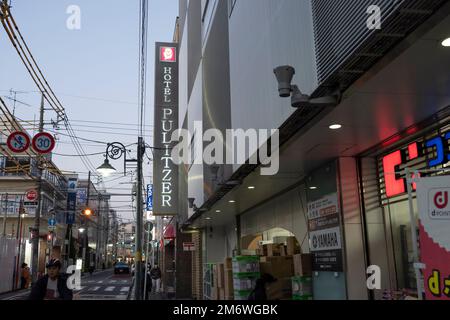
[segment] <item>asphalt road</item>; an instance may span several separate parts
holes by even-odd
[[[83,300],[126,300],[132,283],[132,277],[129,275],[115,275],[112,269],[102,271],[92,275],[93,276],[88,275],[81,280],[81,290],[77,291],[74,291],[74,299]]]
[[[108,269],[108,270],[96,272],[91,276],[88,273],[81,277],[81,290],[74,291],[74,300],[126,300],[132,283],[132,277],[129,275],[114,275],[113,269]],[[21,290],[23,291],[14,292],[2,295],[0,295],[0,300],[26,300],[29,295],[30,290]]]

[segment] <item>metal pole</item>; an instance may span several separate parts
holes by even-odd
[[[409,167],[405,169],[407,181],[408,200],[410,217],[411,223],[411,233],[413,250],[414,262],[414,267],[416,279],[418,295],[418,299],[422,301],[422,294],[421,275],[420,270],[416,265],[419,261],[418,247],[417,232],[417,222],[414,213],[411,182],[412,184]]]
[[[38,192],[37,190],[38,198],[38,206],[36,210],[35,222],[33,242],[32,267],[32,280],[34,284],[37,280],[38,270],[39,249],[40,229],[40,218],[42,207],[42,159],[40,155],[37,156],[38,178]],[[39,133],[43,132],[44,126],[44,93],[42,93],[41,100],[40,112]]]
[[[6,223],[7,219],[8,203],[8,193],[6,193],[4,202],[5,206],[4,214],[3,225],[3,232],[2,234],[5,239],[6,237]]]
[[[150,222],[148,225],[147,235],[146,250],[146,254],[145,271],[144,292],[144,296],[146,295],[147,291],[147,274],[149,270],[148,269],[149,254],[150,236]]]
[[[142,226],[143,212],[142,207],[143,209],[142,184],[142,170],[143,156],[145,151],[144,146],[143,137],[139,137],[138,140],[137,160],[138,164],[137,171],[137,184],[136,197],[137,201],[136,228],[136,251],[135,255],[136,265],[136,288],[135,292],[136,300],[142,300],[142,260],[142,240],[143,230]]]

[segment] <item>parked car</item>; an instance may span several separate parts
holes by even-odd
[[[118,262],[114,267],[114,274],[130,274],[130,269],[129,265],[124,262]]]

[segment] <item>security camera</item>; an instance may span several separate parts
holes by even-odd
[[[293,67],[289,66],[280,66],[276,68],[275,67],[274,72],[278,82],[278,89],[280,97],[281,97],[285,98],[290,96],[291,94],[292,89],[291,84],[293,77],[295,74],[295,70]]]

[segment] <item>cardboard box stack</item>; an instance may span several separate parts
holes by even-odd
[[[310,254],[296,254],[300,252],[300,247],[294,237],[281,237],[277,240],[284,243],[266,244],[262,246],[260,251],[265,255],[260,258],[260,274],[271,274],[277,281],[273,283],[266,285],[266,292],[268,300],[289,300],[293,299],[302,300],[312,299],[312,285],[311,287],[312,262]]]
[[[258,256],[239,256],[233,258],[233,278],[234,300],[247,300],[250,294],[254,288],[257,280],[260,276],[260,265]]]
[[[213,268],[214,272],[214,287],[212,295],[214,296],[217,295],[217,300],[234,300],[233,277],[232,262],[232,258],[226,258],[223,263],[216,264]]]
[[[297,254],[293,256],[294,268],[294,274],[297,276],[311,276],[312,274],[312,258],[311,254]]]
[[[225,259],[224,268],[224,300],[234,300],[234,296],[233,277],[232,262],[232,258],[227,258]]]

